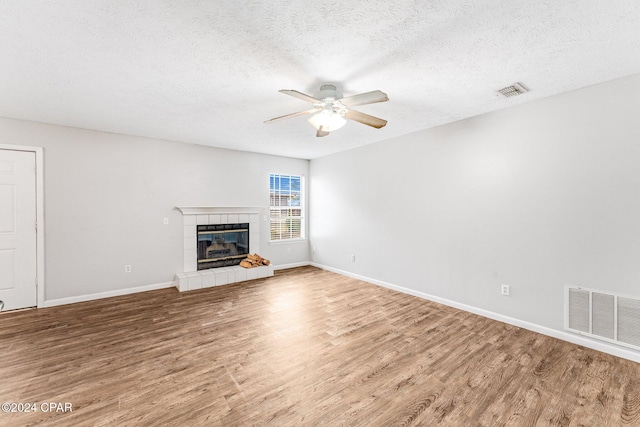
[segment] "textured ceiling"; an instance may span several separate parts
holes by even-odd
[[[254,0],[250,1],[66,0],[62,1],[4,0],[0,2],[0,116],[6,117],[300,158],[313,158],[640,72],[640,2],[636,0],[587,0],[543,1],[516,0],[348,1]],[[390,102],[362,106],[355,109],[389,120],[387,127],[377,130],[352,121],[326,138],[318,138],[304,116],[266,125],[263,120],[309,108],[303,101],[278,93],[278,89],[295,89],[312,95],[325,82],[335,83],[347,96],[377,89],[387,92]],[[507,98],[496,95],[496,90],[520,80],[532,91],[519,97]]]

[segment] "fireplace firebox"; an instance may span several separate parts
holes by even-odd
[[[197,225],[197,250],[198,254],[197,265],[198,270],[238,265],[249,253],[249,223],[238,223],[234,224],[221,224]]]

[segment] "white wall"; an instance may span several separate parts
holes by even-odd
[[[183,268],[182,216],[175,206],[259,206],[268,214],[268,173],[286,173],[308,175],[308,161],[206,147],[159,140],[112,134],[0,118],[0,144],[44,146],[45,216],[46,301],[112,292],[170,282]],[[268,222],[263,222],[260,253],[277,265],[308,261],[308,246],[305,242],[288,245],[269,245]],[[132,265],[132,273],[124,273],[125,264]],[[170,225],[164,226],[162,220],[169,217]]]
[[[549,98],[311,161],[310,206],[310,242],[315,263],[560,331],[563,327],[563,294],[566,283],[640,297],[640,74]],[[511,285],[511,297],[500,296],[502,283]],[[350,262],[350,254],[356,254],[356,262]]]

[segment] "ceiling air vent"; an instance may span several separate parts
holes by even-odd
[[[529,92],[529,89],[521,83],[518,82],[513,84],[512,85],[501,89],[497,91],[499,93],[506,97],[510,97],[520,95]]]

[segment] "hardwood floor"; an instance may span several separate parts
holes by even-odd
[[[158,425],[393,426],[423,425],[470,426],[600,426],[640,426],[640,364],[618,358],[478,316],[311,267],[280,271],[275,277],[186,293],[167,289],[83,303],[0,315],[0,342],[3,348],[0,369],[0,401],[37,403],[36,413],[0,413],[1,426],[45,425],[104,426]],[[72,412],[43,412],[41,405],[48,402],[72,403]]]

